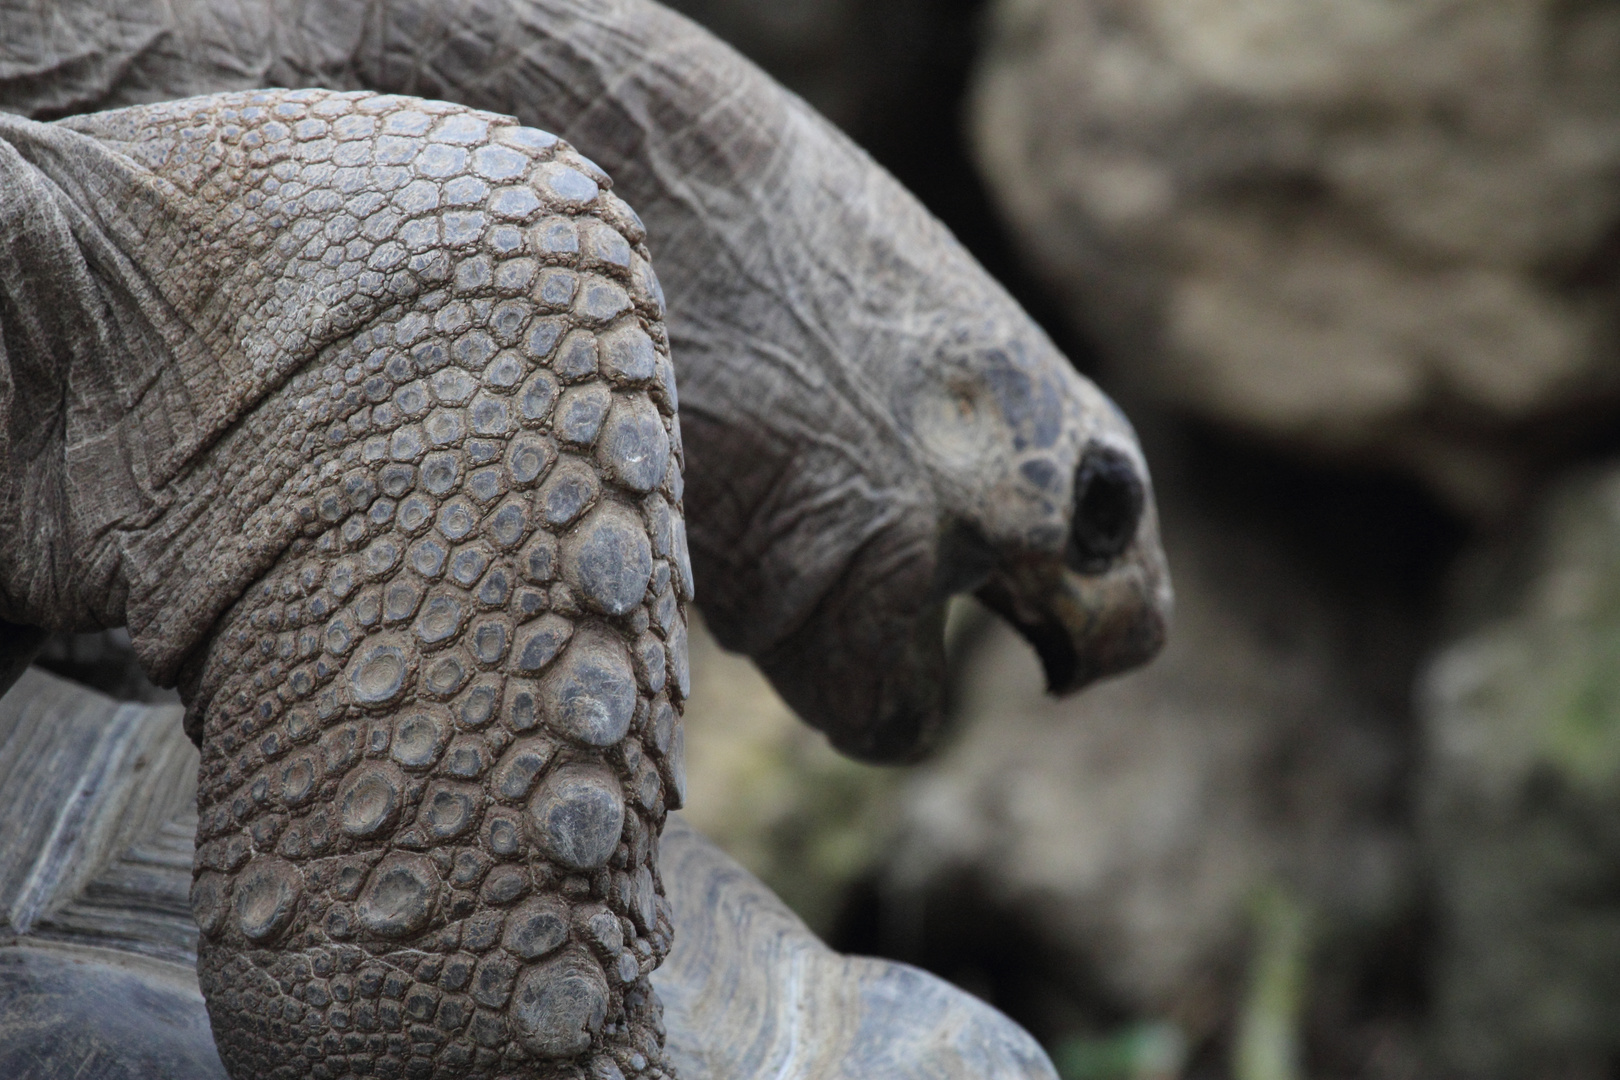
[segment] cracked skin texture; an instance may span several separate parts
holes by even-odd
[[[155,314],[168,360],[111,436],[154,448],[134,458],[133,513],[86,538],[85,564],[127,569],[130,624],[170,660],[203,750],[193,910],[202,931],[199,972],[222,1057],[233,1076],[667,1076],[660,1011],[647,977],[669,950],[671,927],[655,854],[666,812],[682,799],[679,711],[687,688],[684,603],[692,593],[681,515],[681,447],[661,301],[639,222],[596,167],[548,134],[458,106],[363,93],[280,91],[221,95],[93,115],[49,126],[9,120],[3,135],[44,174],[81,181],[107,235],[139,234],[149,267],[187,252]],[[71,487],[76,456],[46,442],[34,459]],[[194,589],[142,587],[153,573],[186,575]],[[156,571],[134,572],[143,544],[163,544]],[[6,615],[37,618],[26,592],[8,597]],[[150,441],[151,424],[190,419],[165,442]],[[64,514],[44,535],[70,535],[83,524]],[[68,294],[92,313],[97,294]]]

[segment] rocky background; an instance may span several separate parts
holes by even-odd
[[[1035,657],[971,602],[953,614],[954,738],[935,762],[899,773],[845,763],[799,725],[746,663],[696,636],[689,736],[693,819],[762,875],[839,947],[918,962],[985,996],[1036,1032],[1068,1078],[1608,1080],[1620,1079],[1620,5],[1598,0],[682,0],[674,5],[719,32],[834,119],[923,198],[1137,422],[1153,463],[1179,604],[1170,649],[1149,669],[1061,702],[1043,697]]]
[[[1042,697],[1035,657],[971,601],[952,612],[953,738],[930,765],[893,772],[848,763],[797,722],[754,670],[693,627],[688,817],[756,871],[838,948],[903,958],[941,973],[1005,1009],[1045,1042],[1067,1080],[1617,1080],[1620,1076],[1620,4],[1594,0],[676,0],[839,123],[922,198],[1137,421],[1154,470],[1179,605],[1170,648],[1152,667],[1062,702]],[[53,641],[45,663],[128,697],[151,693],[112,636]]]

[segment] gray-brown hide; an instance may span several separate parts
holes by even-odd
[[[234,1077],[447,1076],[665,1077],[661,1009],[647,979],[670,949],[671,915],[658,877],[657,836],[682,791],[678,710],[686,692],[684,600],[690,597],[672,367],[641,227],[600,171],[551,135],[453,104],[309,89],[226,94],[44,123],[0,117],[1,484],[0,617],[22,625],[127,625],[148,666],[181,685],[188,729],[201,743],[193,913],[201,931],[197,968],[221,1056]]]
[[[1149,658],[1161,642],[1170,597],[1144,465],[1127,423],[935,220],[845,137],[728,48],[679,16],[640,0],[0,0],[0,106],[44,116],[263,84],[357,87],[441,97],[509,114],[564,136],[604,164],[645,218],[667,288],[669,324],[684,406],[693,561],[707,618],[723,643],[756,657],[795,708],[848,752],[876,759],[910,758],[925,749],[938,719],[942,602],[949,593],[976,589],[1036,643],[1054,690],[1066,691]],[[151,663],[163,646],[136,637]]]

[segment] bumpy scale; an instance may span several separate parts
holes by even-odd
[[[240,528],[290,540],[271,568],[223,617],[183,684],[203,747],[193,911],[202,930],[200,973],[224,1061],[234,1077],[667,1077],[659,1006],[647,978],[670,948],[671,923],[658,872],[657,843],[666,812],[682,800],[680,709],[687,687],[684,601],[692,592],[681,514],[681,455],[672,367],[641,225],[598,168],[553,137],[500,116],[407,98],[305,91],[228,95],[104,115],[95,127],[159,177],[219,205],[219,218],[277,271],[278,288],[244,298],[244,316],[273,340],[333,319],[345,329],[236,422],[258,453],[220,461],[219,489],[257,508]]]

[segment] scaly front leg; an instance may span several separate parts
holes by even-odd
[[[683,597],[689,595],[674,392],[658,303],[634,214],[602,190],[594,167],[545,136],[480,113],[403,99],[312,93],[226,97],[160,128],[218,150],[214,198],[261,221],[287,281],[357,282],[382,297],[356,329],[341,333],[261,400],[208,451],[210,499],[251,508],[232,541],[244,552],[289,539],[196,651],[183,684],[203,752],[193,909],[202,932],[199,973],[222,1056],[233,1077],[665,1077],[661,1019],[648,976],[669,950],[671,925],[658,874],[657,841],[667,809],[681,800],[679,709],[686,687]],[[162,145],[160,133],[94,120],[136,147]]]

